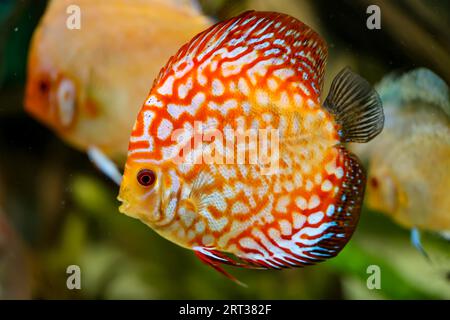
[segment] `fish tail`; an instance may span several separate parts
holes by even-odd
[[[324,103],[324,107],[333,115],[340,126],[339,134],[342,142],[359,142],[361,143],[368,142],[381,132],[384,125],[384,114],[381,100],[378,94],[366,80],[354,73],[348,68],[344,68],[333,80],[330,91]]]

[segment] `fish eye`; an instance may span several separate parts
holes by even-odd
[[[50,88],[49,82],[47,80],[41,79],[43,80],[40,80],[38,84],[39,88],[39,91],[43,94],[47,94]]]
[[[139,171],[137,175],[137,179],[139,184],[145,187],[148,187],[154,184],[156,180],[156,176],[155,172],[149,169],[143,169]]]
[[[370,179],[370,183],[372,187],[376,189],[377,188],[379,187],[379,182],[377,178],[373,177]]]

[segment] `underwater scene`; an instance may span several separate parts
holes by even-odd
[[[346,0],[340,1],[302,0],[2,0],[0,10],[0,300],[31,299],[267,299],[279,300],[340,299],[351,300],[450,299],[450,34],[450,2],[442,0]]]

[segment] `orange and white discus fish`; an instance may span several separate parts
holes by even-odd
[[[315,31],[293,17],[279,13],[250,11],[215,25],[198,35],[180,49],[160,72],[137,118],[132,132],[119,199],[122,203],[120,211],[140,220],[164,237],[183,247],[193,250],[205,262],[229,276],[219,265],[226,264],[245,267],[268,268],[298,267],[315,263],[337,255],[349,240],[358,222],[365,184],[365,173],[357,158],[344,148],[342,142],[367,142],[382,130],[384,117],[379,97],[365,80],[345,68],[337,77],[324,104],[320,98],[328,47]],[[269,147],[267,143],[233,143],[238,139],[229,132],[247,132],[247,130],[277,130],[277,170],[267,173],[267,163],[259,157],[255,163],[246,155],[244,163],[223,161],[219,157],[238,151],[252,152]],[[217,134],[198,140],[198,134],[203,130],[222,133],[223,139]],[[204,161],[207,152],[217,162]]]

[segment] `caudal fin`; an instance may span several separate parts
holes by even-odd
[[[332,114],[334,115],[337,122],[341,127],[339,134],[342,142],[358,142],[363,143],[371,140],[382,131],[384,123],[384,115],[381,100],[377,93],[367,81],[358,75],[354,73],[348,68],[344,68],[333,80],[330,91],[324,103],[324,107]]]

